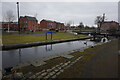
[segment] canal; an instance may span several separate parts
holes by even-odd
[[[19,64],[23,63],[27,63],[34,60],[38,59],[42,59],[52,56],[60,55],[65,53],[66,52],[82,48],[88,46],[96,44],[96,42],[93,42],[88,39],[87,40],[83,40],[75,41],[60,43],[54,44],[45,45],[41,46],[38,46],[26,48],[15,49],[13,50],[2,51],[2,61],[3,65],[2,63],[3,68],[14,67],[18,65]],[[83,43],[87,42],[87,45]]]

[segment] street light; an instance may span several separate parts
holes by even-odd
[[[19,2],[15,3],[17,4],[17,8],[18,18],[18,29],[20,35],[20,26],[19,15]]]
[[[18,18],[18,29],[20,35],[20,26],[19,13],[19,2],[15,3],[17,4],[17,8]],[[21,64],[21,49],[19,49],[19,61]]]

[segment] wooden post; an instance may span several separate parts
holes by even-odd
[[[46,41],[47,39],[47,32],[46,34]]]
[[[93,36],[93,40],[95,41],[95,33]]]
[[[51,34],[51,41],[52,39],[52,32]]]

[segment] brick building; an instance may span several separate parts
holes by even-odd
[[[0,28],[4,29],[5,30],[14,31],[18,31],[18,23],[16,22],[9,22],[11,23],[7,22],[1,22],[0,24]]]
[[[62,30],[66,29],[66,26],[65,28],[64,23],[56,22],[57,21],[45,20],[44,19],[40,21],[40,25],[39,28],[44,29],[57,29]]]
[[[102,23],[101,28],[102,31],[106,31],[111,28],[114,28],[118,30],[119,28],[119,23],[114,21],[104,21],[106,22]]]
[[[21,31],[37,31],[38,29],[38,22],[36,18],[35,17],[25,16],[23,17],[22,15],[20,18],[20,27]]]
[[[44,19],[40,21],[40,24],[38,24],[38,20],[34,17],[28,16],[20,16],[19,21],[20,19],[20,31],[36,31],[47,30],[45,29],[49,30],[52,29],[57,30],[55,29],[60,30],[65,30],[69,28],[63,24],[65,23],[62,23],[54,21],[48,20],[44,20]],[[10,24],[7,22],[1,22],[2,26],[0,26],[4,29],[8,29],[9,27],[9,30],[18,31],[18,23],[16,22],[11,22]]]

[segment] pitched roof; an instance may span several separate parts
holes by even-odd
[[[60,22],[49,20],[47,20],[43,19],[44,21],[53,22],[61,24],[65,24]]]
[[[27,16],[22,17],[24,16],[19,16],[22,18],[26,17],[28,20],[33,20],[37,21],[37,19],[35,17]]]
[[[114,21],[106,21],[103,23],[115,23],[120,24],[118,22]]]
[[[42,19],[45,21],[51,22],[55,22],[56,21],[48,20]]]
[[[36,20],[36,21],[38,20],[34,17],[26,16],[24,17],[27,17],[28,20]]]

